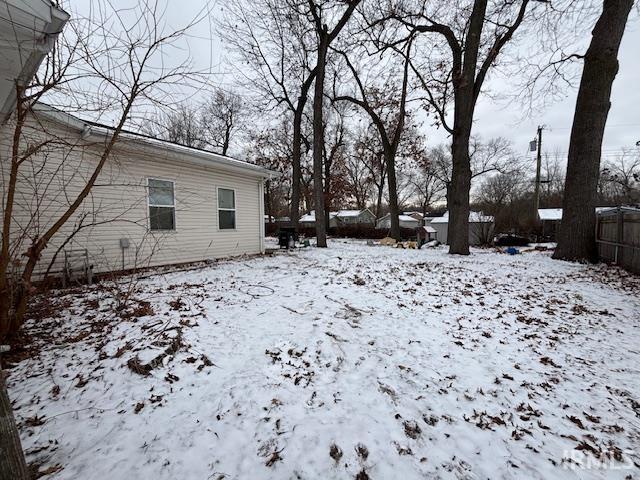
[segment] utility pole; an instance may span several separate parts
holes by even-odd
[[[537,215],[539,207],[540,195],[541,174],[542,152],[542,133],[544,126],[538,126],[537,131],[537,153],[536,174],[534,196],[534,218],[537,219]]]

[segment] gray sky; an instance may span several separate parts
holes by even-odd
[[[568,91],[565,99],[551,106],[533,118],[523,120],[517,106],[500,102],[496,103],[485,97],[480,100],[476,111],[474,130],[484,137],[503,136],[513,141],[516,151],[526,153],[529,141],[535,137],[537,127],[540,123],[548,128],[543,133],[543,148],[551,152],[557,149],[563,152],[568,150],[570,131],[573,119],[577,90]],[[613,86],[610,111],[604,138],[603,155],[610,155],[624,148],[634,147],[636,142],[640,140],[640,66],[637,61],[639,55],[640,39],[640,23],[637,19],[628,25],[622,43],[619,57],[620,69]]]
[[[523,156],[528,155],[528,142],[535,136],[537,125],[542,124],[546,126],[543,140],[544,150],[551,152],[558,150],[566,154],[575,104],[576,91],[568,91],[564,100],[555,103],[532,118],[523,118],[519,105],[491,99],[485,96],[480,99],[476,110],[474,132],[485,138],[502,136],[512,141],[516,152]],[[640,138],[640,67],[637,62],[640,39],[640,23],[637,19],[628,25],[620,51],[620,69],[613,88],[612,103],[604,139],[603,156],[614,155],[624,148],[632,148]],[[216,72],[224,68],[225,46],[215,36],[215,29],[211,21],[202,21],[193,31],[189,43],[193,58],[202,69],[211,65]],[[166,22],[171,26],[178,27],[190,21],[202,8],[202,2],[167,0]],[[444,130],[436,130],[425,124],[424,131],[430,144],[436,144],[447,140]],[[89,2],[82,0],[71,0],[67,6],[71,13],[78,11],[86,14]],[[489,90],[498,93],[505,88],[504,79],[490,79],[488,83]],[[211,2],[212,15],[219,15],[224,7],[224,2]],[[230,87],[234,80],[228,75],[220,75],[216,80]],[[135,0],[111,0],[115,5],[130,6]]]

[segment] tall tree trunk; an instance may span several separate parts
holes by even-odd
[[[613,82],[618,71],[618,52],[633,0],[604,0],[602,13],[592,32],[592,39],[585,56],[582,76],[577,99],[569,146],[567,170],[563,203],[563,215],[558,236],[558,246],[554,254],[556,259],[596,261],[597,257],[597,248],[595,240],[595,206],[600,169],[601,151],[603,136],[610,105],[610,98]]]
[[[318,247],[327,247],[327,226],[325,218],[323,176],[323,159],[324,131],[323,116],[324,84],[326,65],[326,58],[329,42],[329,37],[326,26],[323,26],[322,31],[318,32],[319,39],[314,96],[313,113],[313,158],[315,219],[316,239]]]
[[[229,148],[231,131],[230,133],[230,127],[227,127],[226,131],[225,131],[223,143],[222,148],[222,155],[226,157]]]
[[[4,371],[0,369],[0,479],[23,480],[28,480],[29,478],[26,464],[22,449],[18,431],[6,388]]]
[[[471,179],[471,174],[469,152],[469,135],[459,135],[453,139],[452,148],[453,169],[448,202],[449,206],[448,239],[449,249],[449,253],[454,254],[469,255],[469,215],[470,209],[469,202]]]
[[[290,217],[291,224],[297,228],[300,215],[301,183],[302,181],[301,154],[301,131],[304,107],[306,98],[300,97],[298,101],[297,107],[294,112],[293,129],[292,164],[292,191]]]
[[[446,188],[445,195],[446,204],[447,208],[447,212],[450,212],[451,200],[451,182],[447,180],[445,187]],[[449,220],[447,223],[447,238],[446,245],[449,245],[449,242],[452,234],[452,230],[451,223]]]
[[[387,176],[389,193],[390,225],[390,236],[396,240],[401,240],[401,236],[399,220],[399,209],[397,191],[397,181],[395,167],[395,152],[385,152],[387,171]]]
[[[471,175],[469,147],[472,124],[476,101],[481,83],[476,86],[476,74],[478,57],[488,0],[475,0],[470,19],[467,37],[462,55],[464,59],[460,70],[454,73],[453,79],[455,90],[454,124],[452,139],[452,173],[449,204],[449,254],[469,255],[469,202],[471,182]]]
[[[377,185],[376,211],[376,216],[378,219],[381,218],[382,214],[382,201],[384,186],[384,184]]]
[[[331,197],[330,193],[331,185],[331,162],[327,159],[325,159],[324,164],[324,198],[325,220],[325,224],[327,227],[327,229],[331,228],[330,221]]]

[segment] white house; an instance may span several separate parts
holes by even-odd
[[[400,228],[415,228],[420,227],[421,221],[408,215],[402,214],[399,217]],[[391,225],[390,218],[390,214],[387,214],[379,219],[376,225],[376,229],[390,229]]]
[[[342,210],[331,212],[329,214],[330,223],[328,228],[350,225],[368,225],[372,226],[375,224],[376,216],[368,209],[361,210]],[[307,227],[315,227],[315,212],[312,211],[300,217],[299,221],[302,226]]]
[[[316,219],[315,215],[315,211],[311,211],[304,215],[299,218],[299,222],[302,227],[312,228],[315,227],[315,223]],[[329,212],[329,228],[337,227],[338,223],[336,217],[336,212]]]
[[[494,218],[490,216],[486,216],[479,212],[471,211],[469,215],[469,244],[473,245],[477,245],[485,243],[490,240],[493,234],[494,224]],[[447,242],[449,215],[450,213],[446,212],[442,217],[437,217],[431,220],[428,225],[434,228],[437,232],[436,236],[437,240],[443,243]]]
[[[53,238],[40,263],[40,269],[46,269],[57,249],[62,247],[52,271],[63,271],[66,252],[84,252],[95,272],[193,262],[243,254],[256,254],[264,251],[264,223],[263,186],[272,173],[261,167],[218,154],[128,132],[123,132],[89,195],[74,215]],[[37,182],[27,175],[19,179],[14,210],[13,234],[35,235],[54,222],[76,197],[97,164],[105,143],[112,134],[112,128],[85,121],[47,106],[38,106],[24,129],[24,140],[35,145],[54,137],[56,142],[33,159],[28,171],[51,171]],[[7,178],[12,128],[9,123],[0,129],[0,178]],[[64,138],[64,145],[56,143]]]
[[[367,208],[360,210],[340,210],[336,212],[336,218],[340,224],[345,225],[368,225],[373,226],[376,222],[376,218],[374,213]]]

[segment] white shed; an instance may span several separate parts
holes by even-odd
[[[420,226],[420,221],[408,215],[401,214],[399,217],[400,228],[416,228]],[[390,214],[387,214],[379,219],[376,225],[376,229],[389,229],[391,226],[390,218]]]
[[[302,227],[313,228],[315,227],[316,218],[315,215],[315,211],[311,210],[308,214],[303,215],[299,218],[299,222]],[[329,228],[337,227],[338,221],[336,217],[336,212],[329,212]]]
[[[494,217],[484,215],[480,212],[471,211],[469,215],[469,244],[474,245],[482,244],[488,241],[493,234],[494,224]],[[447,242],[448,233],[449,213],[445,212],[444,216],[434,218],[428,225],[434,228],[437,232],[437,240],[443,243]]]

